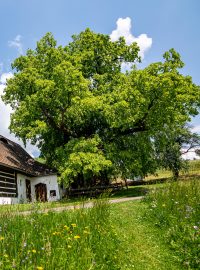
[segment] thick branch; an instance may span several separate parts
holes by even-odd
[[[47,109],[43,107],[42,109],[41,107],[41,109],[43,113],[46,118],[47,121],[50,126],[59,132],[63,134],[63,138],[65,143],[67,143],[69,141],[70,135],[68,131],[66,129],[64,125],[60,126],[58,126],[52,116],[48,111]]]
[[[198,145],[191,145],[188,149],[183,152],[180,153],[183,155],[187,153],[192,149],[197,148],[195,147],[199,147],[199,143]]]

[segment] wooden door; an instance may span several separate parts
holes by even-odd
[[[40,183],[36,185],[35,188],[35,192],[37,201],[44,202],[48,201],[47,200],[47,188],[46,184]]]

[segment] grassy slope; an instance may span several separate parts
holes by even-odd
[[[200,160],[189,160],[188,163],[188,170],[180,172],[180,176],[195,175],[200,175]],[[167,178],[172,177],[172,172],[168,170],[160,169],[158,171],[157,169],[156,175],[149,175],[149,176],[145,178],[145,180],[149,180],[163,178]]]
[[[169,249],[164,242],[161,232],[146,221],[144,217],[146,206],[143,202],[129,202],[118,205],[113,205],[111,215],[113,225],[118,237],[119,241],[119,246],[121,250],[119,253],[121,257],[121,267],[120,269],[155,270],[155,269],[164,270],[182,269],[177,260]]]

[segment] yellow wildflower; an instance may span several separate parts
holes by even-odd
[[[6,258],[10,257],[6,254],[4,254],[4,257]]]
[[[80,237],[80,235],[76,235],[75,234],[74,239],[79,239]]]
[[[60,232],[54,232],[51,234],[56,235],[60,235]]]
[[[70,225],[73,227],[77,227],[78,226],[74,223]]]
[[[90,234],[90,232],[86,230],[84,230],[83,233],[86,234]]]
[[[32,253],[36,253],[37,252],[34,248],[32,251]]]
[[[69,230],[69,227],[66,225],[63,227],[67,230]]]
[[[4,237],[0,237],[0,241],[6,239]]]
[[[44,270],[44,268],[40,266],[36,266],[38,267],[35,269],[40,270]]]
[[[69,245],[66,247],[70,248],[73,246]]]

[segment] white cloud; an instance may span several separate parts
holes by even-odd
[[[196,126],[191,129],[192,132],[196,133],[200,133],[200,125],[198,125]]]
[[[13,47],[17,49],[17,50],[20,55],[23,54],[23,46],[21,40],[22,36],[21,38],[21,35],[17,35],[14,39],[15,40],[9,41],[8,40],[8,45],[9,47]]]
[[[116,30],[113,30],[110,36],[110,37],[112,41],[116,41],[121,37],[123,36],[125,39],[127,45],[129,45],[133,43],[133,42],[137,42],[138,46],[140,47],[140,51],[139,54],[143,60],[143,58],[146,51],[151,48],[152,44],[152,38],[150,38],[146,35],[148,34],[142,34],[137,37],[134,36],[131,32],[131,19],[128,17],[124,19],[123,18],[119,18],[117,21],[117,26]]]
[[[13,76],[14,75],[11,72],[7,73],[3,73],[0,77],[0,135],[2,135],[15,142],[19,144],[24,148],[25,148],[28,153],[32,156],[37,156],[39,155],[39,151],[37,147],[32,145],[29,143],[28,142],[26,148],[24,147],[23,142],[18,139],[13,135],[15,134],[11,134],[9,130],[10,120],[10,115],[12,112],[12,110],[10,106],[9,105],[5,105],[1,98],[1,96],[6,85],[6,80],[12,78]]]
[[[195,152],[196,149],[199,149],[199,147],[196,147],[192,149],[187,152],[187,148],[184,149],[183,147],[182,151],[183,153],[186,152],[188,153],[182,154],[183,159],[189,159],[191,160],[196,159],[200,159],[200,155],[199,157]],[[200,125],[197,125],[191,128],[191,132],[200,134]]]
[[[6,80],[12,78],[13,76],[14,75],[10,72],[6,73],[3,73],[0,78],[0,84],[4,86],[5,88]]]
[[[187,160],[200,159],[200,156],[196,155],[195,151],[193,150],[189,151],[189,152],[182,155],[183,159]],[[187,149],[182,149],[183,151]]]

